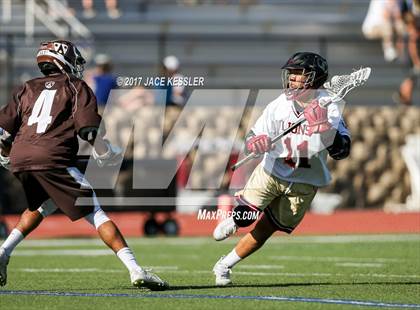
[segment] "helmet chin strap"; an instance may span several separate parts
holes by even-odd
[[[53,59],[54,64],[59,68],[59,70],[69,78],[68,72],[66,71],[65,70],[61,64],[55,59]],[[78,72],[80,71],[76,71],[79,73],[77,75],[75,74],[76,77],[81,78],[82,78],[82,75]]]
[[[57,60],[53,59],[54,64],[57,66],[62,73],[68,75],[66,71],[65,71],[63,67]]]

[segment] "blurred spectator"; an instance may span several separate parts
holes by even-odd
[[[196,6],[197,5],[235,5],[239,4],[240,6],[244,7],[257,4],[259,0],[238,0],[234,1],[230,0],[177,0],[177,3],[180,5]]]
[[[117,0],[104,0],[107,10],[108,16],[113,19],[117,19],[121,16],[121,12],[118,8]],[[93,0],[82,0],[82,5],[84,10],[83,14],[85,18],[92,18],[96,16],[96,12],[94,8]]]
[[[179,73],[180,64],[178,58],[172,55],[164,58],[162,62],[162,76],[166,78],[166,82],[164,86],[156,87],[159,89],[166,89],[166,105],[169,106],[179,106],[179,107],[184,105],[186,100],[186,88],[183,86],[173,86],[170,82],[169,84],[169,79],[173,77],[182,79],[183,75]]]
[[[408,38],[407,47],[408,51],[410,68],[409,69],[408,75],[403,81],[400,86],[399,92],[394,97],[394,101],[407,105],[412,105],[412,100],[413,92],[420,75],[420,51],[419,47],[420,33],[420,0],[407,0],[402,2],[402,8],[404,20],[407,28]]]
[[[111,89],[117,88],[116,77],[112,73],[112,65],[111,60],[109,56],[105,54],[98,54],[94,59],[95,64],[95,68],[90,77],[88,76],[86,77],[87,82],[94,92],[96,96],[99,109],[102,111],[107,102]]]
[[[420,14],[420,1],[416,0],[413,1],[413,5],[412,9],[413,13],[415,16],[419,16]]]
[[[368,11],[362,26],[363,33],[367,39],[382,39],[382,46],[385,60],[390,62],[396,60],[398,57],[398,53],[394,41],[394,29],[400,42],[404,34],[404,23],[402,19],[400,8],[397,0],[371,0]]]

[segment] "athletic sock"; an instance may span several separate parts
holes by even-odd
[[[138,264],[134,255],[134,254],[129,247],[125,247],[121,249],[120,249],[116,254],[129,271],[138,269],[137,270],[142,269]]]
[[[228,255],[226,255],[222,262],[225,264],[230,268],[231,268],[235,265],[240,261],[242,260],[242,258],[238,256],[234,248]]]
[[[4,248],[6,255],[10,256],[12,252],[19,243],[24,239],[24,235],[17,229],[16,228],[12,230],[10,234],[1,246],[1,248]]]

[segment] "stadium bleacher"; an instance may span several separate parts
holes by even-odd
[[[96,52],[104,52],[110,55],[115,63],[116,73],[123,76],[152,75],[157,73],[160,60],[167,54],[173,54],[180,58],[183,74],[206,76],[205,85],[210,88],[279,88],[279,68],[290,53],[296,50],[313,50],[325,55],[329,61],[332,74],[345,72],[362,65],[371,65],[375,68],[368,87],[352,95],[353,103],[365,105],[389,105],[391,96],[405,75],[403,64],[388,64],[383,60],[380,41],[368,41],[362,36],[361,27],[369,3],[360,0],[319,1],[315,4],[307,0],[274,2],[268,1],[256,1],[254,5],[245,6],[212,4],[206,1],[203,5],[181,5],[168,1],[126,1],[119,1],[123,17],[110,21],[102,1],[96,3],[98,15],[91,19],[83,19],[80,1],[68,1],[76,11],[76,16],[89,28],[93,35],[92,39],[79,39],[81,45]],[[32,60],[38,42],[52,37],[49,32],[38,20],[36,24],[33,44],[28,44],[24,37],[24,4],[13,1],[13,21],[0,23],[0,49],[8,43],[4,35],[10,34],[13,48],[14,84],[26,72],[31,76],[37,73]],[[420,102],[418,90],[415,95],[415,102]],[[3,78],[0,89],[6,86]],[[238,4],[228,0],[228,4]]]

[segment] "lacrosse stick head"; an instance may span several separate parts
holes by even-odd
[[[367,81],[370,75],[371,71],[371,67],[366,67],[358,70],[348,75],[333,76],[330,82],[325,83],[324,86],[328,92],[332,95],[331,101],[337,101],[343,99],[347,94],[349,92],[353,89],[362,85]]]

